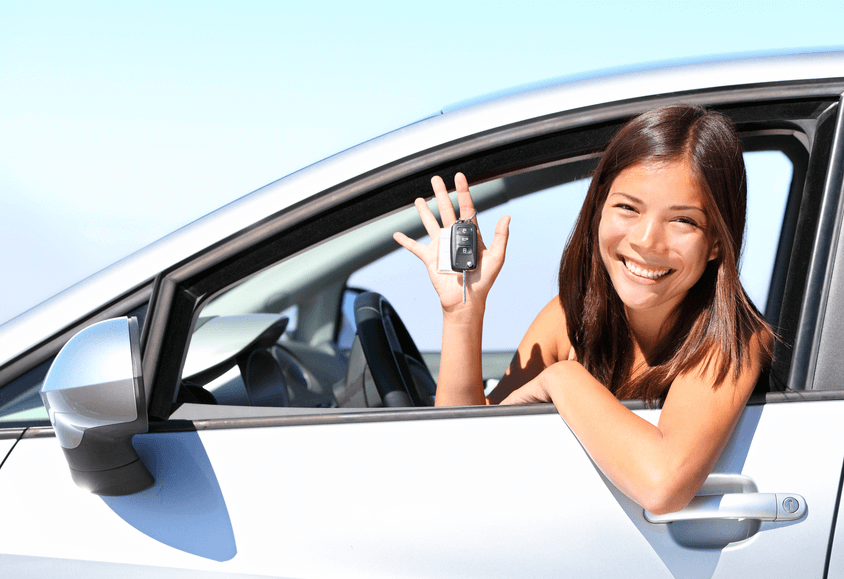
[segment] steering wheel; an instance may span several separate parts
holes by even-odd
[[[383,296],[374,292],[364,292],[357,296],[354,303],[354,315],[359,340],[377,390],[386,407],[420,406],[433,406],[436,383],[413,340],[395,310]]]

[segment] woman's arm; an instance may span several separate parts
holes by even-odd
[[[485,404],[481,359],[481,342],[486,298],[503,264],[508,236],[509,216],[503,217],[496,226],[493,242],[487,250],[478,232],[478,266],[467,274],[467,302],[463,303],[463,276],[453,274],[442,274],[437,271],[437,264],[440,226],[436,218],[422,199],[417,199],[415,205],[432,242],[425,246],[401,233],[394,234],[394,240],[416,255],[426,266],[432,283],[440,298],[443,312],[443,343],[436,398],[437,406],[472,405]],[[439,177],[433,177],[432,185],[444,227],[449,228],[457,219],[443,180]],[[468,219],[476,213],[465,176],[457,172],[455,179],[461,219]]]
[[[515,390],[537,377],[545,369],[558,361],[567,359],[571,346],[568,336],[563,309],[558,296],[555,296],[540,312],[531,324],[521,342],[504,376],[489,396],[489,404],[498,404]]]
[[[679,377],[672,383],[657,425],[652,425],[625,407],[577,362],[565,361],[550,366],[535,379],[509,396],[503,404],[551,401],[600,469],[625,494],[648,510],[656,514],[676,511],[686,506],[705,480],[724,448],[746,404],[760,373],[761,347],[755,339],[749,364],[741,371],[737,379],[730,378],[714,389],[713,365]]]

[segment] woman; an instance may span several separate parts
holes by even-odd
[[[488,250],[479,240],[479,266],[468,278],[468,299],[464,305],[460,276],[437,274],[438,222],[421,199],[415,204],[433,241],[427,247],[397,232],[394,239],[425,262],[443,308],[443,349],[436,399],[438,405],[553,403],[600,469],[619,489],[654,514],[677,511],[687,505],[707,477],[728,440],[763,368],[770,363],[772,332],[740,286],[737,267],[745,222],[746,180],[740,141],[728,118],[695,106],[676,105],[651,111],[631,120],[613,137],[598,164],[571,239],[560,262],[559,295],[546,305],[528,329],[505,376],[487,400],[482,393],[481,340],[485,299],[504,261],[510,217],[500,219]],[[658,424],[653,425],[627,409],[619,399],[664,400]],[[435,177],[432,183],[445,228],[457,220],[442,179]],[[455,175],[461,219],[469,219],[475,212],[465,176]]]

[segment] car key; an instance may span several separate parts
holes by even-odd
[[[463,303],[466,303],[466,291],[467,271],[474,270],[477,266],[477,227],[469,220],[458,220],[451,226],[451,267],[453,271],[462,271],[463,277]]]

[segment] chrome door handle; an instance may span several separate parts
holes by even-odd
[[[685,508],[676,512],[659,515],[644,511],[644,518],[651,523],[668,523],[673,522],[712,519],[726,519],[731,520],[752,519],[764,521],[779,521],[796,520],[804,516],[807,508],[805,499],[801,495],[781,493],[758,493],[756,485],[749,477],[740,474],[718,473],[711,473],[703,484],[699,492]]]
[[[645,510],[644,515],[647,521],[654,523],[667,523],[681,521],[712,519],[757,519],[763,521],[786,521],[800,519],[806,512],[806,502],[802,495],[782,493],[731,493],[718,495],[695,496],[687,507],[679,511],[660,515],[656,515]]]

